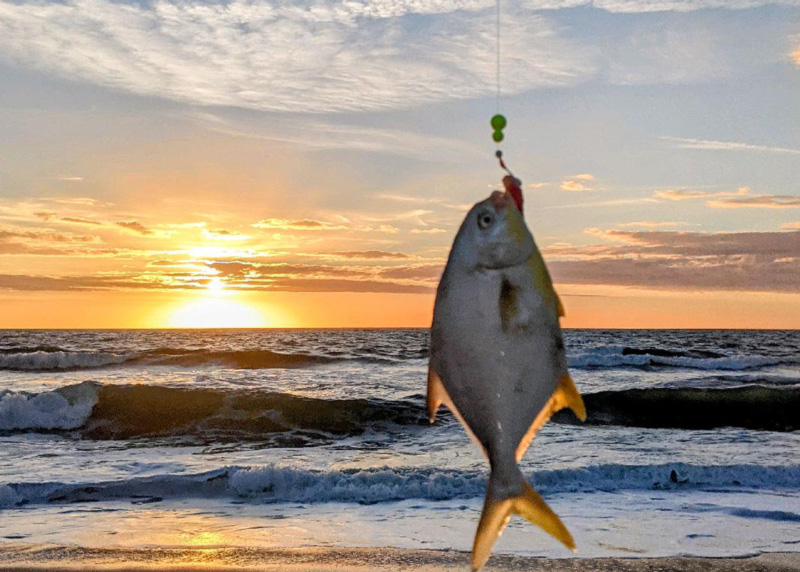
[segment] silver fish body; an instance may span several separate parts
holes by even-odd
[[[536,432],[558,408],[569,406],[581,417],[585,416],[581,399],[569,376],[559,320],[562,311],[542,258],[524,221],[508,195],[496,192],[491,198],[474,206],[460,228],[437,292],[431,336],[431,352],[428,387],[428,407],[432,422],[440,404],[445,404],[453,411],[485,453],[492,468],[486,500],[473,551],[473,569],[479,569],[488,557],[491,547],[512,514],[518,513],[541,526],[572,549],[575,544],[563,524],[525,480],[517,464]]]

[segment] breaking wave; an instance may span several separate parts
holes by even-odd
[[[297,368],[345,362],[396,364],[427,358],[428,352],[423,340],[401,347],[390,344],[365,344],[351,347],[346,351],[339,351],[321,344],[306,347],[297,351],[275,351],[268,349],[208,349],[164,347],[139,351],[113,350],[73,350],[52,346],[39,346],[0,348],[0,370],[28,371],[32,372],[117,367],[177,366],[182,367],[218,366],[240,369]],[[632,368],[641,369],[676,368],[733,372],[783,365],[797,365],[800,359],[789,355],[730,355],[706,349],[669,349],[657,347],[604,346],[570,350],[568,360],[570,367],[578,369],[607,369]],[[286,349],[292,345],[286,342],[280,348]]]
[[[651,428],[669,428],[702,430],[724,427],[734,427],[758,430],[783,431],[800,431],[800,387],[771,387],[756,385],[748,385],[734,388],[660,388],[632,389],[621,391],[605,391],[583,395],[588,417],[587,423],[598,425],[618,425]],[[560,414],[559,419],[564,420],[569,418]]]
[[[361,434],[368,428],[391,425],[419,425],[428,424],[421,396],[397,401],[374,399],[326,399],[307,397],[287,393],[206,389],[189,389],[142,385],[101,385],[91,381],[53,391],[34,394],[8,392],[0,393],[0,430],[11,431],[38,430],[75,430],[79,437],[94,439],[129,439],[143,437],[192,436],[214,441],[265,441],[270,435],[279,438],[275,445],[298,446],[328,441],[332,438]]]
[[[124,501],[147,503],[186,498],[228,498],[255,502],[346,503],[370,504],[415,499],[436,501],[480,498],[485,494],[486,472],[422,468],[390,468],[328,471],[296,469],[270,465],[259,467],[228,467],[203,473],[187,475],[160,475],[94,483],[65,484],[57,482],[0,485],[0,509],[30,504]],[[677,463],[656,465],[598,465],[581,468],[538,471],[529,476],[537,489],[544,494],[630,490],[671,490],[737,488],[795,489],[800,487],[800,466],[723,465],[717,466],[699,466]]]
[[[714,370],[737,371],[788,364],[796,364],[798,360],[793,360],[781,357],[753,356],[730,356],[707,350],[677,350],[657,348],[642,348],[611,346],[605,346],[568,356],[569,366],[578,369],[621,368],[682,368],[704,370]]]
[[[363,434],[367,429],[378,432],[428,424],[423,395],[415,395],[396,400],[368,398],[348,399],[327,399],[275,392],[167,387],[143,385],[102,385],[92,381],[40,393],[0,391],[0,431],[68,431],[73,437],[103,440],[172,437],[188,437],[217,442],[258,441],[274,446],[294,447],[324,444],[343,437]],[[584,395],[588,415],[587,424],[700,430],[728,427],[776,431],[800,431],[800,388],[750,385],[736,388],[656,388],[598,392]],[[565,411],[555,415],[554,422],[576,422],[571,413]],[[453,418],[442,411],[441,420],[446,424]]]
[[[19,348],[0,350],[0,370],[25,371],[48,371],[90,369],[124,365],[175,366],[189,367],[200,366],[221,366],[240,369],[293,368],[347,361],[390,363],[397,363],[397,359],[387,357],[363,355],[353,355],[335,356],[283,353],[263,349],[218,351],[164,348],[132,353],[114,353],[99,351],[71,351],[53,347],[54,348]]]

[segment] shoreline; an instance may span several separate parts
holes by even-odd
[[[389,572],[419,570],[434,572],[469,571],[469,553],[460,551],[416,550],[389,548],[324,548],[270,549],[221,547],[125,549],[16,544],[0,544],[0,572],[99,570],[113,572],[158,571],[266,571],[321,572],[334,570],[352,572]],[[800,552],[771,552],[754,556],[734,557],[696,557],[574,558],[558,559],[498,554],[492,556],[484,569],[488,572],[515,572],[526,570],[559,572],[800,572]]]

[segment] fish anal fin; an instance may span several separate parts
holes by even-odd
[[[513,514],[519,514],[551,535],[572,551],[576,550],[574,539],[560,519],[545,502],[541,497],[527,482],[522,482],[523,494],[503,499],[496,499],[491,497],[491,482],[490,484],[473,546],[471,565],[473,572],[479,570],[488,560],[493,545],[502,533]]]
[[[478,439],[464,419],[451,399],[438,374],[429,365],[427,388],[427,410],[430,423],[434,423],[437,411],[441,405],[445,405],[453,414],[458,420],[474,443],[481,449],[488,458],[488,454],[484,446]]]
[[[520,461],[535,436],[556,412],[566,407],[570,408],[581,421],[586,421],[586,411],[582,398],[569,374],[565,373],[559,379],[556,389],[538,414],[518,445],[516,451],[516,461]]]

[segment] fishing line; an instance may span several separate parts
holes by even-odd
[[[494,131],[492,137],[495,142],[498,146],[495,155],[499,162],[500,167],[513,177],[513,175],[506,165],[502,157],[502,151],[499,147],[504,138],[503,130],[507,125],[507,121],[504,115],[500,114],[501,94],[501,0],[496,0],[496,103],[496,113],[491,119],[490,124]]]

